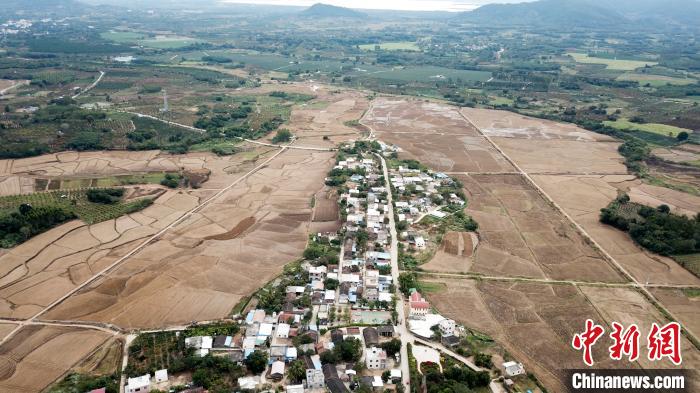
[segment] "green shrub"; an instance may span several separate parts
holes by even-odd
[[[109,204],[115,204],[119,202],[123,196],[126,191],[122,188],[111,188],[107,189],[92,189],[88,190],[86,194],[89,201],[94,203]]]

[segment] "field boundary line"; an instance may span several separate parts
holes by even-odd
[[[460,110],[458,111],[463,119],[476,128],[481,135],[520,172],[523,177],[554,207],[577,229],[582,236],[583,236],[611,262],[624,276],[635,284],[642,291],[645,296],[664,316],[676,321],[680,320],[662,305],[645,286],[641,284],[612,256],[579,224],[558,204],[525,172],[486,134]],[[693,332],[687,326],[683,326],[683,330],[690,338],[691,343],[698,349],[698,340]]]
[[[78,98],[84,93],[86,93],[96,87],[103,78],[105,76],[106,72],[102,71],[100,71],[99,70],[100,74],[98,77],[93,83],[83,90],[79,91],[79,92],[70,98],[74,100]]]
[[[254,144],[282,149],[287,148],[291,149],[304,150],[328,152],[337,151],[337,148],[327,148],[303,146],[284,145],[261,142],[237,136],[233,137],[237,139]],[[203,134],[207,132],[207,130],[159,118],[151,115],[120,109],[116,109],[116,111],[133,115],[161,122],[166,124],[191,130]]]
[[[136,247],[122,257],[89,278],[81,284],[77,286],[61,297],[48,305],[43,309],[30,318],[23,321],[0,341],[0,346],[15,334],[24,326],[33,322],[39,317],[59,304],[120,265],[125,261],[136,254],[141,251],[154,241],[158,239],[169,230],[185,221],[235,186],[266,166],[281,154],[288,149],[282,148],[272,156],[206,200],[184,214],[167,226],[141,243]]]

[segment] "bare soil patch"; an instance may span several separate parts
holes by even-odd
[[[615,141],[611,137],[591,132],[569,123],[563,123],[524,116],[513,112],[472,108],[463,108],[462,112],[470,121],[487,135],[491,137],[497,137],[527,139],[558,139],[580,141]]]
[[[550,391],[564,392],[565,370],[584,367],[581,353],[570,348],[572,337],[584,327],[586,318],[591,318],[599,323],[605,322],[595,309],[574,285],[550,285],[535,283],[523,283],[484,281],[479,282],[466,279],[425,278],[425,281],[441,282],[447,286],[445,291],[427,294],[428,300],[444,315],[492,337],[519,361],[523,363],[528,372],[533,372]],[[594,349],[595,368],[619,368],[630,367],[627,363],[610,361],[607,352],[608,336],[600,339]]]
[[[265,167],[232,188],[211,204],[178,225],[102,279],[69,298],[45,316],[52,319],[74,319],[107,322],[130,328],[141,327],[155,327],[186,323],[194,320],[209,320],[227,316],[242,297],[247,296],[276,275],[283,265],[299,257],[306,244],[312,212],[310,199],[319,189],[327,172],[333,164],[333,154],[289,150],[279,156]],[[255,218],[255,224],[235,238],[211,240],[211,236],[229,234],[243,221],[250,217]]]
[[[339,219],[338,196],[335,190],[329,188],[325,188],[314,195],[314,199],[313,222],[319,222],[336,221]]]
[[[232,156],[222,159],[210,154],[195,154],[176,157],[177,165],[187,168],[211,168],[210,181],[205,184],[214,190],[168,190],[164,192],[156,186],[157,193],[162,193],[151,206],[139,212],[90,226],[75,220],[48,231],[0,255],[0,317],[25,318],[33,315],[120,258],[148,238],[169,225],[188,211],[199,205],[207,196],[216,191],[215,187],[225,187],[240,176],[239,171],[253,168],[255,163],[243,157]],[[51,162],[56,165],[55,157],[78,166],[82,163],[91,161],[96,152],[80,159],[81,153],[64,153],[27,159],[41,165]],[[140,163],[142,169],[152,165],[166,165],[159,161],[174,159],[175,156],[156,156]],[[128,152],[123,156],[134,158],[152,157],[146,152]],[[122,152],[107,152],[110,157],[122,157]],[[234,224],[229,229],[219,228],[213,234],[219,234],[230,230]],[[162,257],[177,254],[176,247],[171,253],[163,252]],[[142,187],[140,192],[150,193],[151,187]],[[105,304],[100,298],[95,304]],[[261,152],[270,151],[265,148]]]
[[[655,288],[650,290],[658,301],[679,319],[680,324],[695,333],[700,332],[700,297],[697,290],[671,289]]]
[[[700,285],[700,280],[671,259],[646,252],[636,245],[627,234],[612,227],[600,223],[599,219],[600,209],[606,206],[622,191],[626,192],[632,187],[639,186],[640,182],[632,176],[557,176],[537,175],[532,178],[560,206],[575,220],[611,255],[632,275],[640,282],[647,282],[655,284]]]
[[[495,172],[514,171],[514,169],[473,126],[463,119],[457,108],[447,105],[424,101],[390,98],[381,98],[374,100],[372,106],[363,119],[363,123],[373,128],[380,140],[402,147],[402,158],[414,158],[436,170],[450,172]]]
[[[640,184],[630,188],[628,194],[630,197],[631,201],[653,207],[657,207],[663,204],[668,205],[671,209],[673,213],[690,217],[695,216],[700,210],[700,197],[693,195],[670,189],[646,184]]]
[[[235,239],[243,233],[253,225],[254,225],[256,221],[254,217],[247,217],[241,221],[231,230],[225,233],[204,238],[204,240],[228,240]]]
[[[476,234],[469,232],[448,232],[443,237],[441,245],[434,256],[428,263],[421,265],[421,270],[440,272],[454,272],[459,273],[468,272],[473,263],[473,253],[477,246],[479,241]]]
[[[8,392],[40,392],[71,369],[76,364],[89,355],[99,346],[108,339],[109,335],[98,331],[59,327],[28,326],[23,328],[14,336],[0,347],[0,390]]]
[[[601,253],[588,244],[573,226],[532,187],[520,175],[454,175],[462,182],[469,201],[467,213],[473,216],[479,224],[480,242],[475,254],[475,261],[471,271],[488,275],[503,276],[544,277],[599,282],[621,282],[625,280],[608,264]]]

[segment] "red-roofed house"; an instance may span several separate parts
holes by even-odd
[[[416,318],[424,318],[429,313],[430,309],[430,305],[422,296],[419,292],[416,291],[411,294],[409,302],[409,317]]]

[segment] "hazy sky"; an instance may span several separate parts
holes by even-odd
[[[494,3],[514,3],[532,0],[378,0],[275,0],[222,0],[223,2],[236,3],[285,5],[309,6],[319,2],[345,7],[360,9],[387,9],[402,10],[425,11],[453,11],[451,12],[471,10],[485,4]]]

